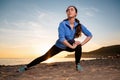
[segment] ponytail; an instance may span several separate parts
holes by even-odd
[[[79,24],[76,26],[76,29],[75,38],[77,38],[81,36],[81,31],[82,33],[81,29],[81,25],[80,22],[76,17],[75,21]]]

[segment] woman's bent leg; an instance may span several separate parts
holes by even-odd
[[[80,63],[81,56],[82,52],[82,48],[81,45],[78,45],[75,49],[67,48],[64,50],[67,51],[71,52],[75,51],[75,60],[76,66],[79,62]]]
[[[46,59],[50,58],[58,53],[62,51],[63,50],[59,48],[54,45],[47,53],[42,56],[41,56],[37,58],[27,65],[27,69],[28,68],[37,64],[38,64],[43,61],[48,60]]]
[[[81,45],[78,45],[75,49],[75,60],[76,66],[79,62],[80,64],[80,61],[82,53],[82,49]]]

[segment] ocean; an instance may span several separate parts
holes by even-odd
[[[36,58],[17,58],[13,59],[0,59],[0,65],[7,65],[5,66],[10,65],[18,65],[27,64],[31,62],[31,61],[35,59]],[[71,61],[75,61],[75,59],[73,58],[51,58],[41,63],[46,63],[59,62],[64,62]],[[96,58],[83,58],[80,60],[91,60]]]

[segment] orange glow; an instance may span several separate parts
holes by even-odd
[[[0,58],[35,58],[40,56],[46,53],[46,52],[51,48],[47,46],[46,48],[44,45],[42,49],[40,46],[36,46],[38,47],[34,47],[30,48],[31,47],[27,48],[29,47],[19,48],[0,48]],[[68,53],[64,51],[60,53],[55,56],[56,57],[63,57],[67,55]],[[51,62],[51,60],[48,60],[48,62]]]
[[[0,51],[0,58],[31,58],[39,56],[39,55],[34,52],[33,49],[29,48],[1,48]]]

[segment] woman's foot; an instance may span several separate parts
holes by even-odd
[[[79,62],[76,66],[76,70],[79,71],[83,71],[83,69],[81,65],[80,64]]]
[[[23,72],[27,70],[27,66],[23,66],[19,68],[18,71],[19,72]]]

